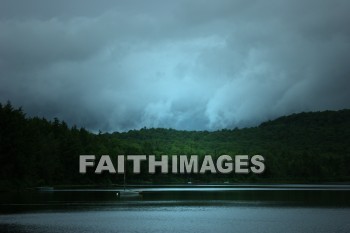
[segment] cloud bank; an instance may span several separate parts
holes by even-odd
[[[304,111],[333,110],[350,107],[350,93],[348,89],[350,82],[350,28],[349,1],[231,1],[227,0],[215,1],[139,1],[78,1],[0,1],[0,102],[9,100],[15,105],[21,106],[32,116],[57,117],[69,123],[85,127],[94,131],[121,131],[145,127],[161,127],[191,130],[208,130],[252,126],[281,115]]]

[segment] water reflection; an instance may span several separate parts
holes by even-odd
[[[143,195],[135,197],[120,198],[116,193],[124,190],[116,189],[68,189],[45,192],[34,192],[4,193],[0,194],[0,232],[154,232],[273,232],[350,232],[350,227],[348,220],[350,213],[350,188],[346,186],[338,187],[317,187],[313,186],[303,187],[284,186],[272,187],[250,187],[198,187],[194,190],[183,187],[132,187],[127,192],[139,192]]]
[[[294,207],[229,206],[180,206],[139,206],[109,209],[103,208],[87,211],[57,211],[53,212],[4,215],[0,216],[0,232],[7,232],[116,232],[182,232],[186,233],[199,232],[304,232],[349,232],[350,228],[348,221],[350,210],[346,208],[316,208]]]

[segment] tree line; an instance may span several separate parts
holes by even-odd
[[[156,174],[158,175],[144,173],[138,174],[127,173],[127,182],[140,184],[149,183],[159,184],[166,183],[215,183],[228,182],[232,183],[243,182],[337,182],[350,181],[350,171],[348,167],[350,163],[350,110],[299,113],[281,117],[261,124],[256,127],[237,129],[224,129],[216,131],[185,131],[161,128],[143,128],[139,130],[131,130],[127,132],[101,133],[95,134],[85,129],[74,126],[70,127],[63,121],[56,118],[52,120],[36,117],[27,117],[21,108],[15,108],[9,103],[0,104],[0,189],[22,188],[49,185],[76,185],[91,184],[100,185],[123,184],[123,175],[113,174],[105,174],[97,175],[92,172],[84,174],[79,174],[79,155],[87,154],[102,155],[139,154],[160,156],[164,154],[169,155],[211,155],[217,157],[224,154],[231,155],[251,155],[260,154],[265,157],[266,170],[262,175],[212,174]]]

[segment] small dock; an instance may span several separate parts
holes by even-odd
[[[121,191],[116,191],[116,197],[119,198],[123,199],[126,198],[126,199],[129,198],[137,198],[141,197],[141,192],[137,191],[127,190],[119,190]]]

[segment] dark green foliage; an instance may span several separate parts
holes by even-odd
[[[3,189],[15,187],[30,187],[40,185],[79,184],[114,184],[123,182],[123,175],[107,174],[96,175],[91,168],[86,175],[79,174],[79,155],[92,154],[98,156],[109,154],[114,160],[116,155],[125,154],[186,155],[196,154],[202,156],[209,154],[215,157],[225,154],[232,155],[247,154],[251,156],[259,153],[265,157],[266,171],[261,175],[237,175],[233,173],[228,175],[216,174],[192,175],[152,175],[145,173],[138,175],[127,171],[128,183],[181,183],[189,181],[196,182],[276,182],[280,181],[299,182],[350,181],[350,114],[350,110],[332,111],[294,114],[263,123],[258,127],[231,130],[227,129],[212,132],[204,131],[183,131],[157,128],[136,130],[120,133],[105,133],[93,134],[82,128],[73,127],[69,128],[66,123],[57,119],[50,121],[38,118],[26,118],[21,109],[14,109],[8,102],[5,106],[0,104],[0,185]],[[141,167],[145,172],[147,163]]]

